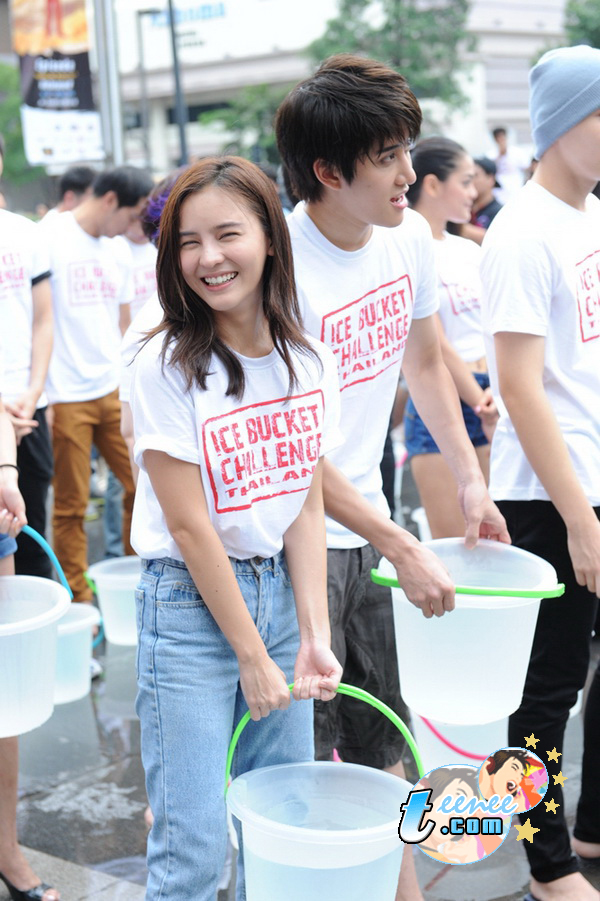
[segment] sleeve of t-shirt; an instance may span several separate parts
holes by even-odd
[[[32,223],[31,233],[31,251],[32,257],[31,280],[34,284],[41,280],[42,277],[49,277],[51,268],[50,261],[50,250],[48,236],[45,230]]]
[[[548,247],[541,241],[518,232],[497,238],[490,232],[484,242],[480,269],[483,299],[483,321],[484,331],[490,334],[506,331],[543,336],[547,335],[553,291],[553,266]]]
[[[142,348],[134,359],[130,399],[135,434],[134,459],[138,466],[145,471],[143,455],[146,450],[158,450],[182,461],[199,464],[201,459],[192,394],[186,390],[184,378],[179,371],[168,364],[168,358],[163,367],[161,355],[162,336],[158,336]]]
[[[341,409],[338,369],[334,355],[330,349],[320,342],[316,347],[323,366],[322,386],[324,398],[324,424],[322,437],[321,450],[322,455],[326,455],[343,444],[345,439],[340,427]]]
[[[414,226],[418,245],[417,272],[416,283],[413,287],[414,295],[414,302],[413,319],[423,319],[436,313],[439,308],[439,301],[433,238],[429,226],[425,220],[419,216]],[[403,226],[399,226],[400,231]]]

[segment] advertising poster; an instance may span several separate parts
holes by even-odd
[[[104,159],[100,114],[94,108],[89,60],[89,36],[85,0],[10,0],[10,6],[13,47],[20,60],[22,103],[21,112],[26,156],[30,165],[65,164]]]

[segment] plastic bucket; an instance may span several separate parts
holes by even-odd
[[[57,621],[64,615],[70,604],[69,594],[63,586],[48,579],[21,575],[0,577],[0,738],[21,734],[40,726],[51,716],[54,705],[54,685],[57,639]]]
[[[94,583],[103,622],[105,634],[108,641],[115,644],[132,646],[137,644],[137,633],[135,599],[135,590],[140,580],[141,568],[141,560],[136,555],[104,560],[89,567],[87,575]]]
[[[385,772],[352,764],[325,762],[311,762],[263,768],[246,773],[232,783],[227,799],[230,812],[242,822],[247,901],[302,901],[321,898],[331,901],[364,901],[368,897],[380,901],[394,901],[404,844],[398,838],[399,809],[412,787],[409,783]]]
[[[537,598],[469,595],[456,594],[456,610],[438,618],[426,619],[418,608],[410,603],[401,588],[392,588],[392,595],[402,698],[412,710],[428,719],[454,724],[476,724],[493,722],[508,716],[520,705],[540,602]],[[556,572],[548,562],[526,551],[492,541],[480,541],[474,549],[468,551],[462,539],[436,539],[426,544],[444,563],[456,584],[464,586],[533,590],[557,588]],[[378,573],[395,577],[393,565],[383,558]]]
[[[100,623],[101,619],[98,609],[89,604],[71,603],[70,607],[58,623],[58,633],[54,698],[54,703],[58,705],[78,700],[84,697],[89,693],[91,682],[90,661],[92,649],[92,629]]]
[[[332,901],[362,901],[369,896],[384,901],[394,901],[403,847],[398,835],[399,809],[412,787],[409,783],[387,773],[358,765],[332,762],[305,762],[262,768],[240,775],[230,786],[227,796],[228,810],[242,823],[247,901],[305,901],[322,897]],[[414,757],[420,777],[424,774],[420,756],[412,734],[394,711],[365,691],[342,683],[337,691],[368,703],[390,719],[403,734]],[[235,729],[227,755],[226,780],[227,786],[236,743],[251,717],[248,711]]]

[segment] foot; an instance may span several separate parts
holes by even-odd
[[[0,860],[0,871],[5,878],[17,889],[22,892],[26,892],[40,885],[42,881],[34,872],[24,856],[20,848],[17,846],[10,855]],[[42,901],[59,901],[60,897],[60,893],[54,888],[48,888],[44,893],[42,897]]]
[[[573,837],[571,844],[574,852],[575,853],[582,858],[589,859],[600,858],[600,843],[594,843],[584,842]]]
[[[531,894],[539,901],[600,901],[600,893],[594,889],[581,873],[573,873],[547,883],[541,883],[532,878],[530,885]]]

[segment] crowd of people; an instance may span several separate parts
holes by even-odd
[[[510,719],[509,741],[518,748],[530,732],[561,754],[568,711],[585,683],[600,586],[600,203],[590,194],[600,179],[600,51],[577,46],[548,52],[531,71],[531,122],[538,164],[530,181],[500,208],[493,195],[501,170],[448,138],[420,139],[422,111],[405,77],[377,61],[344,54],[332,57],[287,95],[273,122],[293,208],[287,217],[270,174],[238,157],[204,158],[155,185],[144,171],[127,166],[97,174],[80,166],[64,175],[59,206],[36,225],[0,210],[0,347],[2,351],[0,421],[0,570],[49,575],[45,562],[19,532],[26,518],[43,533],[48,490],[53,477],[53,541],[77,602],[91,603],[84,528],[93,444],[123,487],[122,548],[143,560],[136,596],[139,633],[137,710],[150,811],[147,900],[214,901],[227,847],[223,776],[230,737],[247,708],[258,726],[241,735],[231,774],[256,767],[334,757],[403,775],[403,737],[380,713],[336,693],[340,679],[369,691],[407,719],[400,691],[390,591],[370,581],[381,554],[391,561],[406,595],[425,617],[453,616],[453,581],[436,556],[390,517],[379,471],[402,371],[409,394],[404,432],[411,466],[434,537],[462,536],[470,549],[481,538],[513,543],[550,561],[567,587],[567,598],[542,602],[522,704]],[[597,671],[588,696],[581,794],[573,839],[569,838],[560,788],[554,790],[558,814],[539,806],[526,812],[539,832],[528,851],[533,901],[599,901],[600,895],[579,872],[577,857],[600,858],[600,678]],[[39,880],[17,847],[16,826],[17,742],[0,739],[0,874],[15,901],[55,901],[60,895]],[[411,854],[404,853],[395,901],[422,900]],[[240,836],[236,898],[245,899],[243,843]]]

